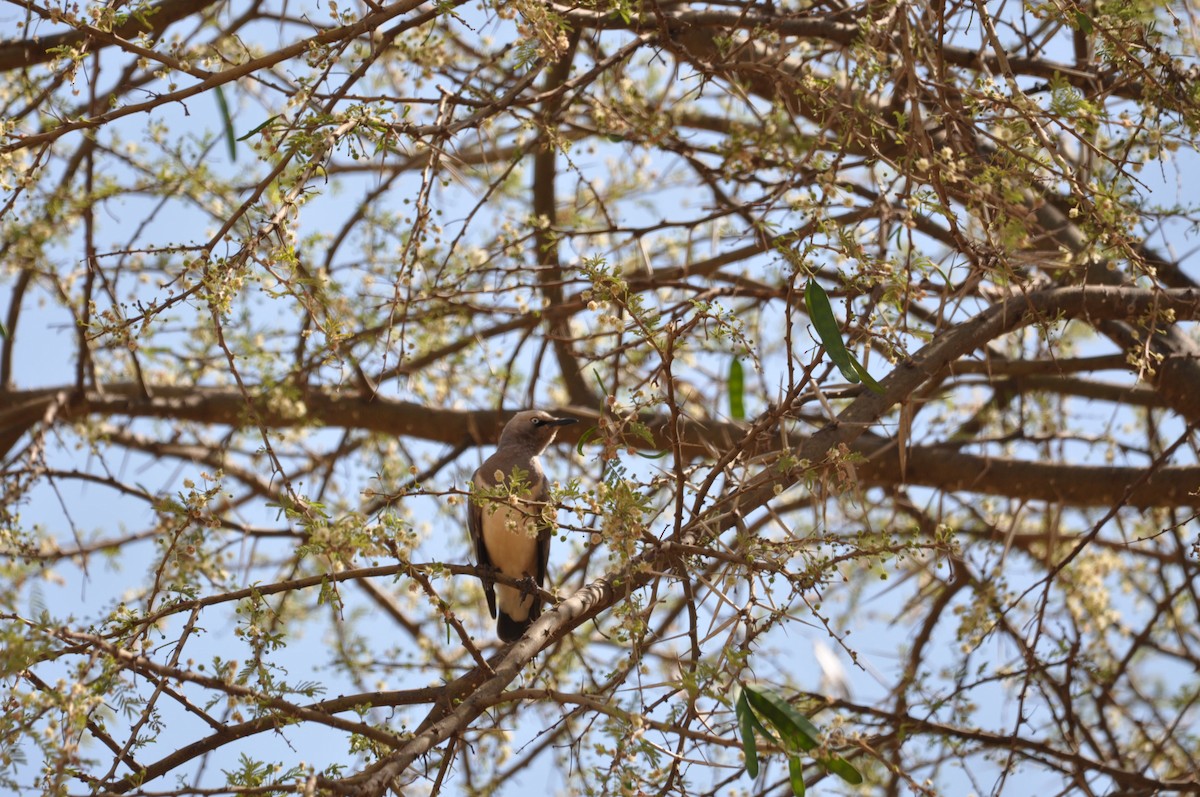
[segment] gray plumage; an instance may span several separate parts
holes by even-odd
[[[473,473],[472,480],[476,490],[490,490],[503,482],[511,485],[514,469],[522,471],[529,490],[515,505],[499,500],[473,499],[469,505],[468,526],[474,545],[478,565],[484,572],[482,578],[490,615],[497,620],[497,635],[505,642],[514,642],[541,613],[541,600],[537,596],[503,584],[496,584],[486,576],[487,571],[493,570],[514,579],[531,579],[539,588],[544,584],[553,527],[542,519],[542,505],[549,497],[545,479],[538,457],[553,441],[559,427],[576,422],[576,418],[556,417],[539,409],[519,412],[504,427],[496,451]]]

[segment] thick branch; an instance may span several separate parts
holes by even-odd
[[[799,457],[817,461],[841,443],[872,458],[860,471],[867,484],[894,486],[904,483],[1090,506],[1113,504],[1142,473],[1142,469],[1036,463],[964,454],[936,446],[909,448],[903,474],[896,451],[878,437],[859,438],[890,409],[907,400],[926,382],[938,379],[954,362],[1009,331],[1037,322],[1086,317],[1090,322],[1171,312],[1177,321],[1200,317],[1200,289],[1177,289],[1162,291],[1108,287],[1081,287],[1047,290],[1009,298],[938,337],[883,380],[885,394],[861,393],[834,423],[810,437],[790,440]],[[493,410],[457,411],[353,392],[310,389],[302,395],[302,403],[273,401],[271,394],[254,396],[260,422],[269,428],[322,427],[352,428],[452,445],[494,443],[511,413]],[[248,424],[245,398],[235,389],[176,386],[154,388],[147,398],[137,384],[116,384],[75,396],[56,412],[65,420],[92,415],[158,418],[240,427]],[[59,389],[0,392],[0,438],[13,439],[42,419],[48,407],[65,394]],[[1164,468],[1143,481],[1127,499],[1134,506],[1193,505],[1196,499],[1188,493],[1198,482],[1196,468]],[[707,458],[712,450],[726,450],[744,436],[743,427],[733,423],[688,421],[680,424],[680,442],[687,457]],[[631,438],[628,444],[664,449],[669,446],[670,419],[664,417],[643,418],[653,434],[653,444]],[[563,442],[571,443],[600,417],[593,409],[567,408],[586,423],[563,431]],[[1200,416],[1200,397],[1195,390],[1180,398]],[[746,456],[770,453],[772,444],[747,444]]]
[[[1110,506],[1123,496],[1126,488],[1145,473],[1143,468],[1093,466],[1040,462],[963,453],[938,445],[908,447],[903,470],[895,441],[866,434],[850,448],[869,459],[856,468],[862,486],[896,487],[904,484],[1061,503],[1074,506]],[[308,424],[316,428],[350,428],[450,445],[495,443],[510,413],[492,410],[454,411],[346,392],[334,394],[313,390],[305,394],[305,416],[287,416],[271,410],[268,402],[260,401],[263,424],[273,428],[293,428]],[[153,399],[142,398],[133,384],[106,386],[103,394],[89,393],[59,411],[64,420],[91,415],[159,418],[237,427],[245,425],[245,401],[236,390],[211,388],[158,388]],[[1129,496],[1128,504],[1139,507],[1200,505],[1200,498],[1190,494],[1200,482],[1200,467],[1168,467],[1154,473]],[[712,450],[726,450],[743,436],[743,427],[730,422],[683,422],[680,440],[688,457],[707,458]],[[41,390],[0,394],[18,413],[37,421],[57,391]],[[648,415],[640,420],[653,432],[653,444],[632,436],[624,443],[646,449],[668,448],[669,418]],[[586,422],[560,432],[561,442],[571,444],[599,418],[593,410],[566,409]],[[744,452],[747,457],[774,453],[773,440],[750,444]],[[799,449],[808,438],[792,434],[788,443]]]
[[[856,466],[856,476],[865,485],[893,487],[905,484],[932,488],[947,492],[963,491],[1083,507],[1111,507],[1124,500],[1126,504],[1140,508],[1163,506],[1200,506],[1200,467],[1165,467],[1148,474],[1145,467],[1117,467],[1062,464],[966,454],[937,445],[908,448],[903,469],[898,446],[892,441],[865,434],[851,450],[868,455],[868,462]]]
[[[571,36],[567,49],[554,64],[547,74],[544,89],[549,95],[540,112],[542,131],[533,159],[532,207],[535,217],[534,244],[542,293],[552,307],[563,303],[563,273],[558,237],[554,230],[558,225],[558,206],[556,193],[559,113],[563,96],[555,90],[568,79],[580,36],[576,33]],[[550,315],[548,319],[549,333],[564,383],[573,402],[582,405],[594,405],[595,401],[580,368],[578,360],[571,350],[571,335],[568,321],[564,316]]]

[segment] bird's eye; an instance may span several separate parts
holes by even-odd
[[[531,422],[534,426],[538,426],[542,425],[542,420],[539,418],[534,418],[530,420],[532,421]]]

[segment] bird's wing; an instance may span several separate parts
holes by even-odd
[[[484,589],[491,618],[496,618],[496,602],[494,586],[493,582],[486,576],[485,572],[493,567],[483,539],[482,526],[482,516],[483,508],[472,495],[468,501],[468,530],[474,545],[475,550],[477,567],[481,570],[480,576]],[[479,487],[478,480],[473,476],[472,483]]]
[[[539,588],[544,587],[548,566],[548,560],[552,537],[555,530],[552,523],[539,523],[537,527],[537,537],[536,582]],[[549,501],[549,494],[543,478],[535,487],[533,491],[537,501],[544,502]],[[542,605],[541,599],[535,597],[530,615],[530,619],[536,619],[540,616]],[[539,513],[543,507],[535,505]]]
[[[538,528],[537,541],[538,548],[537,553],[537,565],[536,582],[539,588],[543,588],[548,566],[548,560],[551,540],[554,530],[553,526],[549,524],[540,524]],[[530,613],[530,619],[535,620],[540,616],[542,607],[542,600],[535,596]]]

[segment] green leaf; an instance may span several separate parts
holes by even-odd
[[[747,695],[750,705],[757,711],[779,732],[785,743],[794,749],[811,750],[819,746],[820,731],[806,718],[781,697],[773,692],[747,686],[742,689]]]
[[[596,368],[592,368],[592,373],[599,387],[601,394],[607,396],[608,391],[599,372]]]
[[[851,364],[857,375],[861,378],[864,385],[877,394],[881,394],[886,391],[881,384],[871,376],[857,358],[851,355]]]
[[[1094,26],[1091,18],[1081,11],[1075,11],[1075,18],[1076,28],[1084,34],[1092,34]]]
[[[648,445],[654,445],[655,441],[654,436],[650,428],[643,423],[636,421],[632,421],[628,428],[641,439],[645,441]],[[651,459],[658,459],[663,457],[670,453],[670,450],[664,450],[653,454],[649,454],[638,451],[638,455],[644,458]]]
[[[617,16],[627,25],[631,24],[633,18],[630,3],[626,0],[620,0],[611,14]]]
[[[580,456],[584,456],[583,447],[598,430],[598,426],[593,425],[585,430],[580,436],[576,448],[577,452]]]
[[[803,776],[803,763],[797,756],[789,756],[788,760],[789,778],[793,792],[796,797],[804,797],[806,788]]]
[[[746,765],[746,770],[751,778],[757,778],[759,770],[755,734],[755,726],[757,720],[748,702],[745,690],[743,689],[736,703],[736,711]]]
[[[746,686],[741,693],[749,705],[779,731],[785,742],[784,747],[794,750],[811,750],[819,746],[821,733],[815,725],[778,694],[768,690]],[[857,785],[863,782],[862,774],[844,758],[834,755],[815,758],[816,763],[829,772],[852,784]],[[789,769],[793,772],[792,785],[797,794],[803,794],[803,785],[801,782],[798,792],[793,767],[802,767],[802,761],[792,754],[789,758]],[[739,724],[745,725],[739,710]]]
[[[274,121],[279,118],[279,115],[273,115],[263,122],[236,140],[241,141],[245,141],[266,127]]]
[[[744,420],[745,416],[744,401],[744,374],[743,367],[738,357],[734,356],[731,361],[728,379],[730,416],[736,420]]]
[[[225,136],[229,154],[232,162],[236,162],[237,152],[236,144],[237,140],[234,131],[228,105],[225,98],[222,87],[219,85],[215,87],[215,94],[218,107],[224,127]]]
[[[821,342],[830,358],[845,378],[852,383],[859,383],[861,378],[853,365],[853,360],[843,342],[840,329],[826,293],[816,280],[809,280],[805,290],[805,302],[813,325]]]
[[[831,756],[827,758],[820,758],[816,759],[818,764],[828,771],[836,775],[845,781],[854,785],[858,785],[863,782],[863,778],[860,772],[852,765],[844,759],[838,756]]]

